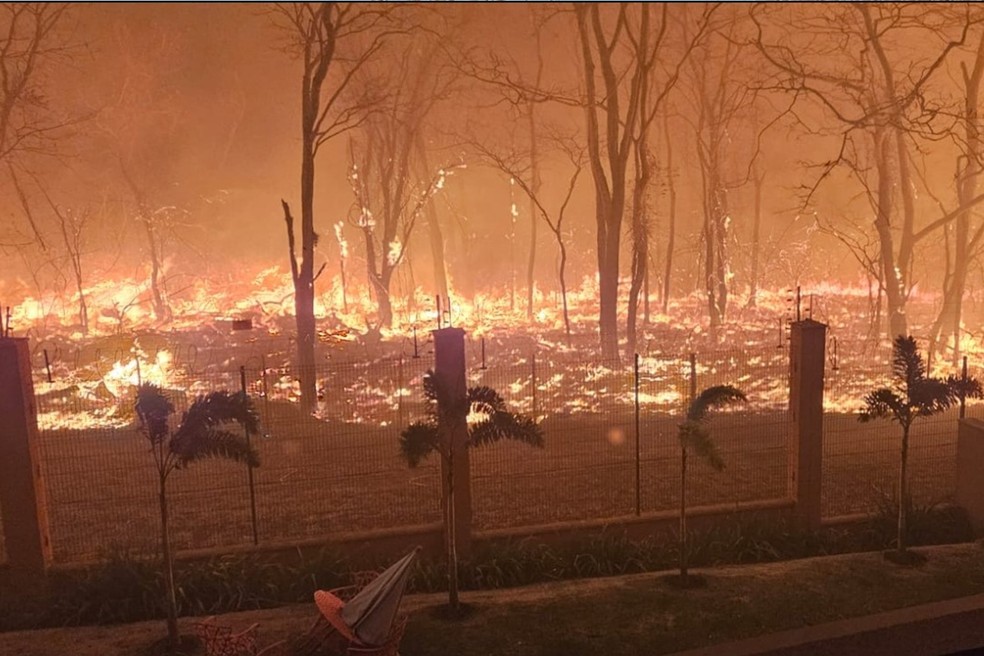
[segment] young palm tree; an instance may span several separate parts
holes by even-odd
[[[467,422],[467,433],[464,442],[466,448],[488,445],[503,440],[513,440],[542,448],[544,443],[542,430],[532,418],[508,411],[505,402],[495,390],[484,385],[467,389],[464,399],[455,400],[436,377],[433,371],[428,371],[423,378],[424,393],[428,403],[428,416],[426,420],[414,422],[403,431],[400,437],[400,450],[410,467],[415,467],[430,454],[437,452],[444,462],[447,479],[448,498],[445,518],[449,580],[449,608],[452,614],[459,612],[458,567],[455,537],[454,470],[455,444],[461,442],[453,434],[457,427]]]
[[[916,418],[929,416],[945,411],[954,405],[962,398],[980,398],[982,394],[981,384],[973,378],[962,379],[957,377],[937,378],[930,377],[914,338],[900,335],[894,340],[892,366],[893,382],[891,387],[880,388],[868,393],[864,398],[865,406],[858,417],[861,422],[866,422],[879,418],[889,418],[899,423],[902,429],[902,436],[898,491],[897,549],[893,558],[902,562],[912,560],[907,555],[905,542],[906,526],[907,474],[910,429]]]
[[[139,422],[139,432],[149,440],[157,471],[162,548],[165,574],[168,645],[172,651],[177,648],[179,640],[173,565],[168,522],[169,514],[166,484],[171,473],[202,459],[215,457],[229,459],[253,466],[259,466],[258,455],[245,439],[229,430],[231,424],[237,424],[249,433],[257,433],[259,425],[258,416],[246,394],[220,391],[198,397],[184,413],[178,426],[172,430],[169,423],[175,407],[158,386],[143,383],[138,389],[135,409]]]
[[[678,436],[681,447],[681,482],[679,539],[680,561],[679,583],[685,587],[689,584],[686,507],[687,475],[688,456],[691,452],[704,460],[717,471],[723,470],[725,466],[709,433],[705,423],[712,408],[738,402],[746,402],[747,398],[739,389],[726,385],[709,387],[702,391],[689,405],[685,421],[679,425]]]

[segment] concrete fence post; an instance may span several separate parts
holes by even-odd
[[[966,511],[975,536],[984,536],[984,477],[982,473],[984,465],[984,421],[964,418],[959,421],[957,441],[956,484],[955,503]]]
[[[796,501],[795,512],[796,521],[801,528],[816,529],[821,526],[821,493],[823,446],[823,414],[826,325],[808,319],[792,323],[790,341],[790,377],[789,381],[790,439],[788,477],[788,494]]]
[[[451,434],[451,446],[453,450],[454,510],[455,541],[458,557],[465,557],[470,553],[472,516],[469,452],[467,446],[467,424],[463,416],[455,426],[447,427]],[[433,331],[435,360],[435,376],[455,402],[463,401],[467,392],[464,329],[449,327]],[[442,481],[442,509],[446,517],[449,499],[447,464],[442,457],[441,475]]]
[[[29,344],[27,338],[0,338],[0,504],[8,566],[16,573],[30,575],[43,574],[51,561],[51,547],[44,487],[41,473],[39,440],[33,383],[31,375]]]

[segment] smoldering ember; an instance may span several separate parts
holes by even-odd
[[[0,655],[307,655],[866,654],[984,654],[984,394],[984,6],[973,3],[122,3],[0,3]]]

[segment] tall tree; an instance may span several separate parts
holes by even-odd
[[[960,62],[960,80],[963,86],[962,105],[958,114],[963,134],[959,144],[956,166],[956,205],[960,210],[952,225],[946,226],[946,267],[943,283],[943,302],[939,313],[931,328],[929,348],[931,355],[940,345],[937,340],[950,341],[952,361],[955,365],[960,360],[964,296],[972,261],[984,241],[984,222],[972,208],[984,165],[984,148],[982,144],[980,109],[981,82],[984,75],[984,28],[979,33],[970,67],[965,60]]]
[[[453,78],[448,78],[446,69],[436,64],[437,44],[423,42],[423,36],[408,40],[396,61],[373,75],[360,76],[360,85],[383,90],[385,95],[349,142],[351,164],[349,179],[355,198],[354,221],[364,236],[368,280],[377,301],[379,327],[390,328],[393,318],[391,286],[394,273],[407,254],[411,238],[421,216],[453,171],[450,165],[434,171],[422,171],[424,163],[415,161],[421,154],[420,137],[429,114],[436,103],[447,96]]]
[[[56,3],[6,3],[0,3],[0,161],[11,163],[18,154],[51,152],[58,132],[70,122],[59,116],[49,104],[50,96],[45,88],[46,70],[52,60],[67,53],[66,43],[58,31],[69,5]]]
[[[573,5],[581,56],[588,160],[595,191],[596,255],[599,280],[599,333],[602,357],[614,360],[619,355],[617,314],[622,226],[630,186],[629,175],[635,131],[641,106],[643,81],[650,73],[640,53],[648,53],[653,27],[648,3],[637,7],[621,2],[616,7],[577,3]],[[641,45],[628,49],[631,54],[621,66],[616,53],[625,50],[632,31]],[[657,48],[665,29],[666,5],[662,9],[663,20],[656,38]]]
[[[673,268],[673,258],[676,241],[676,215],[677,197],[675,177],[676,173],[673,163],[673,140],[670,125],[670,114],[668,110],[663,115],[664,140],[666,151],[666,156],[664,164],[668,200],[667,209],[667,238],[665,252],[663,285],[661,293],[662,311],[663,315],[667,313],[671,290],[671,284]]]
[[[729,5],[717,12],[708,28],[706,37],[696,46],[680,86],[688,106],[685,118],[692,132],[701,185],[701,196],[703,268],[702,280],[709,318],[712,329],[725,321],[733,290],[734,266],[733,246],[737,241],[737,232],[733,226],[735,211],[732,193],[754,179],[762,166],[759,160],[762,136],[784,113],[763,122],[761,116],[772,112],[770,106],[763,102],[759,91],[764,85],[760,71],[758,54],[744,44],[748,22],[745,11],[737,5]]]
[[[913,256],[918,243],[957,218],[962,211],[984,199],[982,194],[918,228],[915,185],[911,168],[912,144],[923,135],[939,140],[946,128],[939,97],[933,97],[933,85],[956,49],[963,45],[974,22],[969,6],[961,6],[958,21],[950,13],[914,4],[880,4],[854,3],[815,11],[756,5],[749,11],[757,33],[752,40],[778,76],[774,87],[813,104],[823,118],[817,123],[800,118],[803,129],[837,139],[837,152],[819,164],[820,172],[805,196],[808,205],[817,189],[839,166],[847,170],[861,186],[874,214],[872,226],[878,240],[879,266],[888,312],[889,335],[908,334],[907,301],[911,291]],[[913,43],[935,44],[928,54],[911,47]]]
[[[382,51],[390,35],[405,29],[396,27],[395,15],[403,12],[399,5],[372,5],[339,2],[309,3],[278,3],[273,10],[274,21],[286,36],[288,51],[301,62],[301,136],[300,199],[301,209],[299,258],[296,246],[294,218],[286,201],[281,201],[288,238],[289,256],[294,290],[298,356],[297,361],[302,410],[307,412],[313,409],[316,399],[315,335],[316,325],[314,312],[315,282],[323,267],[315,271],[315,249],[318,239],[314,218],[316,158],[321,148],[336,137],[362,124],[378,100],[376,90],[363,87],[357,95],[350,93],[356,74]]]
[[[540,157],[540,152],[518,148],[510,150],[473,140],[470,145],[485,163],[497,169],[510,178],[528,198],[536,213],[533,217],[542,219],[553,236],[557,246],[558,256],[557,274],[561,297],[563,322],[568,343],[571,339],[571,325],[569,313],[566,274],[568,259],[568,247],[565,238],[565,217],[579,177],[584,167],[585,155],[584,150],[574,137],[552,139],[571,165],[566,192],[558,208],[554,212],[548,209],[545,197],[536,181],[538,173],[533,161]]]
[[[599,332],[603,358],[618,358],[618,296],[622,225],[633,189],[648,182],[652,171],[643,167],[650,158],[646,138],[664,100],[679,78],[681,68],[705,30],[708,18],[716,11],[717,5],[705,6],[690,39],[667,39],[670,24],[667,4],[662,5],[657,17],[651,6],[620,3],[612,8],[596,4],[574,4],[574,10],[580,51],[588,162],[595,188],[596,253],[599,279]],[[640,244],[638,265],[635,270],[640,285],[645,275],[646,245]]]

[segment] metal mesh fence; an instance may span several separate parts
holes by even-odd
[[[471,457],[474,526],[481,530],[540,525],[560,521],[600,519],[678,508],[680,500],[680,451],[676,431],[693,392],[718,384],[736,385],[748,395],[750,404],[715,412],[708,426],[726,464],[722,472],[691,458],[686,501],[691,508],[785,498],[788,494],[788,349],[771,348],[726,350],[646,356],[635,362],[602,362],[553,353],[509,358],[508,362],[480,358],[474,343],[469,350],[468,385],[487,384],[501,393],[511,408],[539,419],[547,437],[544,450],[507,442],[473,450]],[[398,454],[399,431],[425,411],[421,377],[432,364],[432,355],[422,357],[329,363],[316,371],[320,398],[313,416],[300,412],[295,370],[260,367],[263,357],[243,358],[246,389],[261,415],[262,434],[251,437],[262,462],[253,472],[254,526],[248,472],[244,465],[216,460],[202,462],[174,473],[169,483],[173,543],[179,549],[232,546],[260,542],[287,541],[440,522],[440,464],[436,456],[411,470]],[[156,476],[149,447],[133,426],[132,405],[137,377],[161,384],[180,412],[196,395],[219,389],[240,390],[240,369],[175,372],[173,367],[116,365],[103,374],[68,376],[57,370],[54,384],[41,375],[35,384],[41,434],[41,452],[56,561],[67,562],[102,556],[112,548],[153,553],[159,542]],[[898,469],[898,426],[887,421],[859,424],[856,413],[873,380],[888,380],[888,350],[859,342],[828,347],[824,420],[823,513],[826,517],[874,510],[893,493]],[[917,422],[913,430],[910,477],[914,498],[923,503],[945,498],[955,487],[956,416],[956,412]],[[984,416],[984,405],[971,405],[967,416]],[[195,361],[191,350],[181,357]]]
[[[318,381],[332,381],[323,391],[316,417],[303,414],[292,400],[294,372],[246,370],[247,391],[260,412],[263,435],[252,437],[262,464],[253,471],[257,538],[262,542],[320,537],[334,534],[433,522],[440,520],[437,463],[427,463],[412,472],[399,458],[397,437],[401,426],[421,405],[419,380],[423,367],[404,362],[333,364],[330,371],[318,370]],[[82,394],[77,386],[59,388],[41,383],[37,393],[44,475],[47,482],[50,521],[56,561],[68,561],[98,557],[115,548],[145,552],[157,550],[159,527],[156,472],[147,442],[136,432],[131,412],[134,389],[125,385],[111,392],[98,385],[93,393]],[[247,467],[234,463],[208,459],[171,474],[168,485],[173,545],[179,550],[252,543],[254,537]],[[173,376],[162,385],[176,406],[175,423],[193,396],[217,389],[240,390],[240,371],[188,377]]]
[[[477,529],[493,529],[575,520],[604,518],[678,508],[680,497],[680,452],[676,432],[690,397],[692,374],[688,355],[640,358],[638,383],[639,420],[636,428],[636,379],[634,363],[573,361],[553,361],[531,357],[516,364],[471,370],[471,383],[488,385],[499,391],[513,408],[536,416],[544,429],[547,444],[541,453],[521,444],[500,444],[474,451],[471,456],[474,521]],[[772,350],[759,353],[732,351],[697,355],[693,372],[698,390],[712,385],[731,384],[746,389],[755,410],[726,410],[709,421],[727,467],[722,473],[715,472],[705,463],[695,462],[688,476],[688,504],[695,506],[780,498],[785,495],[787,410],[777,399],[785,399],[786,353]]]

